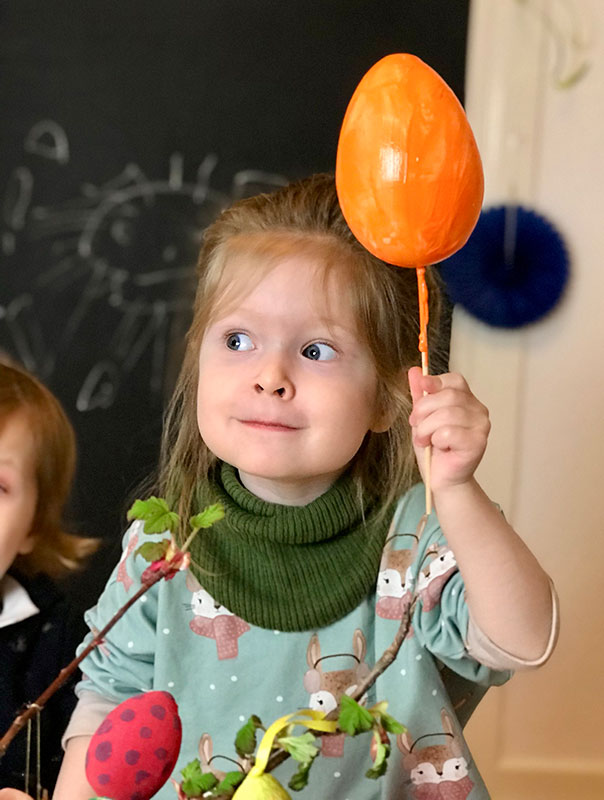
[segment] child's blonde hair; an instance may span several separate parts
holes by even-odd
[[[352,463],[352,473],[363,496],[380,500],[386,508],[418,478],[408,421],[411,405],[406,370],[418,362],[419,316],[415,270],[396,267],[380,261],[361,246],[348,227],[339,207],[333,175],[316,175],[273,192],[241,200],[223,212],[205,232],[198,262],[198,283],[192,323],[188,333],[183,364],[167,414],[161,452],[158,490],[177,507],[184,520],[197,511],[194,507],[198,486],[209,477],[217,460],[200,438],[196,414],[199,350],[205,331],[217,312],[252,289],[281,259],[300,252],[319,257],[325,281],[339,272],[342,290],[349,293],[361,335],[370,347],[378,378],[378,396],[384,411],[394,421],[385,433],[369,433]],[[436,331],[440,297],[438,280],[429,275],[432,326]],[[242,254],[246,270],[236,271]],[[437,343],[432,336],[431,349],[437,350]]]
[[[15,365],[0,361],[0,430],[18,415],[25,415],[33,435],[36,457],[37,504],[32,525],[35,543],[32,552],[17,557],[13,566],[29,576],[42,572],[54,577],[78,567],[83,559],[97,549],[99,541],[75,536],[65,532],[63,524],[63,512],[70,492],[75,470],[76,454],[75,435],[72,426],[58,400],[45,386],[29,373]]]

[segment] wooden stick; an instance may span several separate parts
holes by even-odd
[[[429,374],[428,324],[429,318],[428,290],[425,278],[425,266],[416,267],[418,287],[419,317],[420,322],[419,349],[421,353],[422,369],[423,376]],[[430,515],[432,508],[431,475],[431,455],[432,449],[430,445],[425,448],[424,457],[424,474],[426,515]]]
[[[425,488],[425,499],[426,515],[430,515],[432,508],[431,475],[431,460],[432,448],[430,444],[425,448],[424,455],[424,466]],[[422,371],[423,375],[429,375],[428,356],[427,352],[422,352]],[[424,396],[427,394],[424,391]]]

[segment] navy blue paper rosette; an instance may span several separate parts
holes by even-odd
[[[504,205],[483,210],[473,232],[465,246],[438,266],[451,302],[460,305],[472,315],[489,325],[506,328],[520,327],[541,319],[558,303],[569,280],[569,258],[563,238],[553,224],[535,211],[516,205]]]

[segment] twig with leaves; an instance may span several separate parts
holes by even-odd
[[[178,515],[170,510],[164,499],[152,497],[145,501],[137,500],[128,513],[128,520],[140,519],[144,521],[144,532],[148,534],[170,532],[172,536],[159,542],[148,542],[140,546],[137,551],[145,560],[152,562],[142,575],[140,589],[120,608],[103,629],[99,631],[81,653],[60,671],[58,675],[41,695],[22,712],[17,715],[10,727],[0,740],[0,759],[4,756],[11,742],[28,721],[40,713],[50,699],[74,673],[82,661],[98,646],[102,644],[106,635],[134,603],[162,578],[169,580],[179,571],[188,568],[190,560],[189,547],[194,538],[201,529],[209,527],[224,516],[224,510],[220,504],[212,505],[190,519],[191,532],[182,548],[177,547],[173,534],[180,522]]]

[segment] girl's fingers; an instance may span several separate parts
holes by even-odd
[[[446,373],[438,375],[423,375],[421,368],[416,366],[409,370],[408,375],[412,398],[414,401],[422,397],[424,393],[431,394],[438,392],[442,389],[447,388],[457,389],[472,394],[464,377],[458,373]]]
[[[483,452],[486,441],[486,437],[481,431],[474,429],[470,429],[457,426],[443,426],[434,432],[431,438],[432,447],[437,450],[450,452],[472,454],[476,452]]]
[[[414,403],[413,410],[408,422],[413,426],[417,426],[434,414],[447,409],[461,409],[474,419],[483,418],[488,421],[488,411],[485,406],[476,399],[472,394],[451,388],[445,388],[434,394],[429,394],[419,399]]]
[[[421,368],[416,366],[409,369],[408,376],[411,398],[414,404],[423,396],[422,381],[423,377]]]
[[[413,439],[415,444],[422,447],[432,444],[436,445],[435,435],[442,429],[456,428],[467,431],[477,431],[480,436],[487,436],[490,426],[488,419],[478,409],[466,408],[459,406],[445,406],[434,411],[426,416],[413,426]]]
[[[439,374],[439,376],[429,375],[424,376],[420,367],[411,367],[408,373],[409,384],[412,399],[414,403],[426,394],[431,394],[439,391],[447,385],[443,380],[448,376]]]

